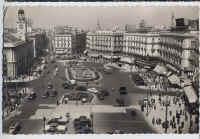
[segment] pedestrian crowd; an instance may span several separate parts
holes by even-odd
[[[4,100],[3,107],[3,117],[5,118],[9,116],[12,112],[14,112],[18,111],[20,106],[23,102],[28,93],[29,91],[30,93],[30,89],[26,88],[23,88],[18,91],[17,92],[13,91],[10,92],[11,91],[7,91],[10,93],[7,94],[3,100]]]
[[[148,99],[142,104],[141,105],[141,111],[145,113],[146,117],[151,123],[152,126],[157,129],[162,133],[166,132],[167,130],[167,133],[193,133],[198,132],[198,114],[193,114],[188,112],[185,103],[184,99],[182,97],[174,96],[166,96],[168,95],[163,96],[160,94],[158,95],[150,95]]]
[[[142,72],[142,70],[140,70],[139,74],[148,86],[149,82],[150,83],[152,84],[150,85],[152,90],[165,91],[165,90],[174,91],[181,91],[180,89],[176,88],[173,87],[169,85],[169,81],[168,81],[167,77],[160,75],[157,74],[151,71],[148,71]]]

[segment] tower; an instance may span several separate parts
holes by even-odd
[[[18,36],[20,39],[25,41],[26,39],[27,25],[25,17],[25,14],[23,9],[19,9],[18,11],[18,15],[17,28],[17,32]]]

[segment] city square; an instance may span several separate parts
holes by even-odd
[[[199,43],[197,37],[199,23],[197,19],[189,19],[187,23],[183,14],[181,18],[176,18],[173,12],[169,15],[171,19],[169,30],[164,27],[150,27],[144,19],[139,22],[139,27],[135,27],[127,24],[124,31],[117,26],[112,30],[103,30],[98,19],[95,31],[87,31],[71,26],[57,26],[50,29],[34,29],[31,21],[26,14],[26,9],[19,8],[13,9],[8,7],[6,16],[13,16],[17,16],[17,33],[14,34],[12,28],[5,28],[4,34],[3,63],[3,134],[119,134],[172,133],[177,134],[198,133],[199,127],[199,104],[198,100],[199,59]],[[196,13],[191,8],[185,9],[192,13]],[[18,15],[13,15],[8,10],[14,11]]]

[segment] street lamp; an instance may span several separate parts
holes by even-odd
[[[165,130],[165,133],[167,133],[167,128],[168,130],[169,123],[167,119],[169,118],[167,118],[168,116],[168,107],[170,104],[169,99],[168,101],[168,96],[166,96],[165,105],[166,109],[165,110],[165,122],[164,126]]]
[[[45,127],[46,117],[44,115],[43,120],[43,131],[45,134]]]
[[[91,122],[92,132],[94,130],[93,125],[93,113],[90,114]]]

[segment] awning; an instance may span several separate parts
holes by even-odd
[[[89,54],[90,57],[98,57],[100,55],[96,54]]]
[[[195,103],[197,100],[198,99],[195,91],[193,87],[190,85],[191,86],[187,86],[183,88],[186,96],[187,96],[189,103]]]
[[[187,72],[194,72],[195,70],[195,68],[191,66],[192,67],[184,67],[184,71]]]
[[[111,56],[109,55],[103,55],[104,58],[111,59]]]
[[[112,56],[113,59],[117,59],[121,57],[118,56]]]
[[[175,84],[180,86],[180,78],[174,74],[170,76],[169,75],[168,80],[169,80],[171,84]]]
[[[152,70],[158,74],[163,75],[167,75],[167,73],[168,73],[166,68],[164,66],[158,65],[153,69],[155,70]]]
[[[120,60],[121,62],[132,63],[132,62],[131,58],[127,57],[122,57]]]

